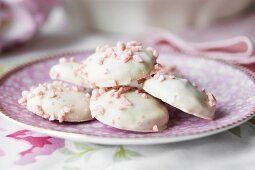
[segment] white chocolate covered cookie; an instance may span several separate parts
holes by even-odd
[[[92,87],[112,87],[120,85],[129,85],[133,82],[142,78],[149,76],[150,72],[154,69],[155,62],[158,55],[157,51],[150,48],[146,49],[142,47],[141,43],[135,42],[122,43],[118,42],[116,47],[98,47],[95,53],[93,54],[83,63],[85,71],[83,71],[83,77],[88,80]]]
[[[28,110],[46,119],[53,120],[57,120],[60,122],[66,121],[69,122],[79,122],[91,120],[92,118],[89,107],[90,97],[89,93],[86,93],[85,88],[79,88],[75,86],[70,86],[61,82],[54,82],[51,84],[46,84],[48,83],[41,84],[37,87],[33,87],[28,91],[22,91],[22,97],[19,101],[20,104],[25,105]]]
[[[119,89],[110,89],[106,91],[102,88],[93,90],[90,103],[90,106],[92,117],[94,117],[101,122],[110,126],[120,129],[141,132],[156,132],[161,131],[167,128],[167,124],[169,119],[169,114],[165,106],[158,100],[146,93],[140,92],[139,90],[135,90],[125,91],[122,87]]]
[[[150,94],[155,97],[160,99],[165,102],[185,112],[196,116],[202,118],[210,120],[214,119],[216,106],[216,100],[211,93],[205,91],[201,91],[190,82],[186,79],[178,78],[172,75],[155,74],[152,78],[148,79],[144,82],[143,89]]]
[[[60,58],[59,63],[59,64],[54,65],[50,70],[50,75],[51,79],[55,80],[59,80],[64,81],[77,85],[85,87],[89,87],[88,81],[84,78],[85,77],[80,76],[80,63],[77,62],[72,58],[69,60],[65,58]]]

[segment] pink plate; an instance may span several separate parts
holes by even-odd
[[[175,63],[183,74],[188,78],[200,86],[205,88],[212,92],[216,97],[218,102],[216,113],[216,119],[213,121],[208,121],[183,113],[177,109],[169,108],[170,112],[170,120],[168,129],[160,133],[138,133],[120,130],[112,128],[97,121],[92,121],[85,123],[65,123],[51,122],[41,118],[28,111],[16,102],[20,97],[21,91],[39,83],[51,81],[48,74],[49,68],[58,62],[58,57],[74,57],[78,60],[86,58],[92,51],[62,54],[31,62],[18,67],[6,73],[0,80],[0,107],[1,115],[8,120],[32,130],[54,136],[82,142],[88,142],[104,144],[146,144],[167,143],[188,140],[215,134],[224,131],[240,124],[248,120],[254,115],[255,101],[255,84],[254,75],[243,68],[233,66],[219,61],[196,57],[187,56],[179,54],[160,54],[159,63],[170,64]]]

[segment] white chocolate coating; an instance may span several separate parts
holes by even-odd
[[[110,126],[120,129],[141,132],[154,132],[161,131],[167,128],[167,124],[169,119],[169,114],[165,106],[158,100],[148,94],[139,92],[134,90],[122,93],[120,96],[116,96],[113,89],[102,94],[101,95],[94,90],[91,97],[90,106],[92,116],[101,122]]]
[[[126,46],[122,48],[117,46],[118,47],[108,47],[104,48],[102,47],[89,57],[86,62],[85,73],[84,77],[86,77],[92,86],[105,87],[113,87],[119,85],[131,85],[131,83],[137,80],[148,76],[153,69],[156,59],[152,52],[145,49],[139,45],[131,46],[133,45],[123,45]]]
[[[78,122],[87,121],[92,119],[89,108],[90,96],[84,89],[80,89],[74,86],[69,86],[60,82],[55,82],[52,84],[41,84],[37,87],[33,88],[29,91],[24,91],[22,94],[23,97],[19,100],[19,103],[25,105],[27,109],[37,115],[50,120],[57,120],[60,122],[64,121],[71,122]]]
[[[78,69],[79,69],[80,63],[73,61],[66,61],[64,60],[66,59],[62,58],[63,61],[58,64],[54,65],[50,70],[50,75],[51,79],[55,80],[59,80],[71,83],[77,85],[89,88],[89,84],[88,82],[84,77],[80,76],[80,73]],[[61,62],[61,59],[60,60]]]
[[[202,118],[210,120],[214,119],[216,106],[216,101],[212,94],[207,92],[200,91],[194,86],[186,79],[179,78],[165,75],[158,74],[144,82],[143,89],[150,94],[155,97],[160,99],[165,102],[185,112],[196,116]]]

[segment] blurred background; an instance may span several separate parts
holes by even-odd
[[[131,34],[139,34],[144,31],[147,27],[158,27],[177,32],[189,28],[197,28],[202,29],[217,23],[222,23],[235,18],[246,15],[254,11],[254,0],[213,0],[215,1],[207,0],[129,0],[74,0],[72,1],[65,1],[63,7],[62,12],[63,20],[65,15],[67,20],[66,24],[70,26],[75,25],[76,30],[87,31],[96,31],[112,33]],[[61,14],[61,9],[58,10]]]
[[[160,31],[170,31],[187,40],[201,41],[228,38],[237,35],[247,35],[254,38],[255,20],[255,0],[146,0],[50,0],[0,0],[1,4],[0,11],[0,39],[1,59],[5,61],[18,53],[21,61],[38,54],[44,54],[55,51],[72,50],[81,50],[94,47],[100,44],[108,43],[112,43],[118,40],[139,39],[137,38],[149,39],[155,30]],[[8,13],[17,13],[11,17],[4,19],[7,11],[12,11]],[[28,11],[29,17],[20,14],[22,10]],[[17,37],[26,35],[21,42]],[[33,25],[33,28],[24,28],[29,25]],[[9,24],[14,21],[17,20],[16,24]],[[32,22],[27,18],[32,17]],[[10,10],[5,9],[12,8]]]

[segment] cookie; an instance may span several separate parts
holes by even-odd
[[[105,46],[97,48],[95,53],[88,57],[88,59],[83,63],[84,69],[82,76],[89,81],[91,87],[107,87],[124,86],[129,85],[133,82],[148,76],[153,69],[158,55],[157,51],[150,48],[143,48],[142,44],[134,41],[135,42],[121,43],[117,43],[116,47],[111,47]]]
[[[81,76],[79,75],[81,74],[80,70],[80,66],[81,64],[77,62],[72,58],[68,59],[64,58],[60,58],[59,63],[59,64],[54,65],[50,70],[49,74],[52,80],[59,80],[63,81],[88,88],[89,86],[89,84],[87,80]]]
[[[140,132],[156,132],[161,131],[167,128],[167,124],[169,119],[169,115],[168,111],[164,105],[161,101],[144,92],[139,91],[141,90],[131,89],[126,91],[125,89],[130,87],[121,88],[117,89],[110,89],[106,90],[103,88],[93,90],[90,103],[90,106],[92,117],[94,117],[101,122],[105,124],[119,129]]]
[[[198,117],[210,120],[214,119],[216,106],[216,99],[211,93],[204,91],[199,90],[197,87],[193,86],[191,82],[186,79],[176,77],[173,75],[156,74],[151,78],[146,80],[143,85],[143,89],[150,94],[155,97],[160,99],[165,102],[185,112],[193,115]]]
[[[86,92],[85,88],[79,88],[75,86],[71,86],[60,82],[49,83],[39,84],[39,86],[30,88],[30,91],[22,91],[22,98],[18,102],[23,105],[25,105],[27,109],[35,114],[51,121],[56,120],[60,122],[66,121],[67,122],[81,122],[91,120],[92,118],[89,107],[90,98],[90,94]]]

